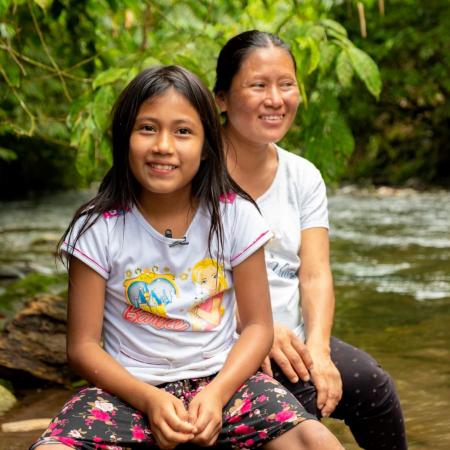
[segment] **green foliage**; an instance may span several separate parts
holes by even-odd
[[[450,157],[449,134],[450,112],[450,41],[448,31],[450,27],[450,2],[435,0],[424,2],[412,0],[392,0],[387,2],[385,15],[381,15],[376,4],[366,9],[366,19],[368,26],[368,36],[365,40],[358,37],[359,27],[356,15],[345,14],[337,7],[334,12],[354,37],[355,43],[373,57],[381,69],[384,86],[379,102],[370,102],[366,92],[359,86],[355,86],[351,93],[342,97],[345,115],[357,137],[356,149],[346,178],[355,179],[369,178],[375,182],[399,185],[409,183],[413,185],[427,183],[450,185]]]
[[[282,0],[231,0],[224,2],[189,0],[161,0],[138,2],[127,0],[0,0],[0,83],[2,93],[0,97],[0,133],[42,138],[76,148],[76,168],[87,182],[100,178],[112,161],[108,142],[109,114],[117,95],[127,82],[142,69],[151,65],[173,63],[180,64],[197,73],[211,87],[213,83],[216,57],[222,45],[232,36],[247,29],[257,28],[277,33],[291,44],[298,66],[298,79],[303,101],[297,124],[286,141],[289,146],[311,158],[323,171],[327,179],[336,180],[341,177],[354,147],[352,134],[341,110],[341,97],[360,79],[375,98],[380,95],[381,84],[378,68],[371,58],[349,40],[346,29],[330,17],[329,1],[308,0],[302,2]],[[0,159],[10,158],[12,153],[1,151]]]
[[[36,295],[45,292],[52,292],[58,295],[62,295],[66,293],[67,281],[67,275],[64,273],[53,275],[47,275],[36,273],[30,273],[23,278],[16,281],[9,285],[6,289],[0,296],[0,317],[6,318],[13,316],[14,312],[19,310],[23,305],[26,300]],[[0,319],[0,331],[4,324],[4,319]]]
[[[15,151],[5,148],[0,147],[0,159],[2,159],[6,161],[16,160],[17,159],[17,155]]]

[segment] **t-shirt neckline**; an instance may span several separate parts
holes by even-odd
[[[281,172],[280,167],[282,160],[280,149],[276,144],[273,144],[276,153],[278,164],[276,170],[276,172],[271,184],[270,185],[266,191],[261,195],[254,200],[258,203],[258,204],[271,194],[271,191],[276,188],[274,187],[276,186]]]
[[[132,214],[137,218],[139,222],[143,227],[151,236],[164,243],[169,244],[181,241],[184,237],[189,242],[188,236],[190,235],[190,231],[198,219],[198,217],[201,213],[200,211],[202,208],[201,204],[199,204],[189,225],[183,238],[173,238],[167,237],[155,229],[147,220],[143,215],[136,204],[131,207]]]

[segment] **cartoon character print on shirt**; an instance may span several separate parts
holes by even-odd
[[[123,317],[128,321],[139,324],[148,324],[159,329],[168,329],[178,331],[186,330],[189,326],[187,322],[180,319],[175,319],[167,317],[166,306],[174,301],[178,294],[178,288],[175,282],[175,278],[171,273],[161,274],[154,270],[144,269],[142,272],[138,271],[138,276],[127,278],[124,282],[126,300],[130,304],[123,313]]]
[[[228,288],[228,284],[222,264],[210,258],[205,258],[197,263],[192,270],[192,280],[196,286],[195,304],[189,310],[191,321],[193,331],[207,331],[212,329],[219,325],[224,312],[222,301],[224,293],[223,291]]]

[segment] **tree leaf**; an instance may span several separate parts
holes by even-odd
[[[320,60],[320,53],[319,48],[317,43],[314,39],[309,36],[303,37],[297,37],[295,41],[297,45],[297,51],[295,51],[295,46],[294,49],[295,53],[298,59],[297,60],[299,67],[300,72],[306,75],[311,74],[318,67]]]
[[[53,1],[54,0],[34,0],[35,3],[44,10],[47,10],[51,5]]]
[[[346,50],[354,70],[358,76],[364,83],[371,94],[378,99],[381,92],[382,85],[380,73],[377,65],[369,55],[363,51],[353,46],[349,46]]]
[[[330,19],[324,19],[320,20],[320,22],[327,30],[327,32],[331,32],[333,36],[338,36],[347,37],[348,35],[346,30],[342,25],[335,21]]]
[[[99,129],[100,133],[106,129],[109,122],[110,114],[111,109],[114,102],[115,98],[114,92],[111,86],[104,86],[97,91],[94,99],[92,112],[95,123]]]
[[[0,160],[4,160],[9,161],[16,160],[18,157],[15,151],[2,147],[0,147]]]
[[[352,80],[354,71],[349,57],[345,50],[342,50],[339,54],[336,61],[336,73],[339,83],[345,88],[350,87]]]
[[[87,126],[82,132],[80,138],[77,150],[76,163],[76,167],[78,172],[83,178],[87,179],[92,173],[95,168],[96,164],[94,155],[95,147],[95,143],[94,139],[90,131]]]
[[[129,70],[124,68],[118,68],[112,67],[98,74],[94,80],[92,84],[93,90],[101,86],[112,83],[122,78],[125,78]]]
[[[7,11],[12,2],[12,0],[0,0],[0,17],[1,17],[6,14]]]
[[[101,154],[105,159],[109,165],[112,165],[112,151],[110,142],[105,137],[102,138],[99,148]]]

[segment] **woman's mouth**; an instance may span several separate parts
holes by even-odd
[[[275,122],[283,120],[285,116],[284,114],[280,114],[274,115],[276,114],[273,114],[269,115],[259,115],[260,119],[265,120],[263,121]]]

